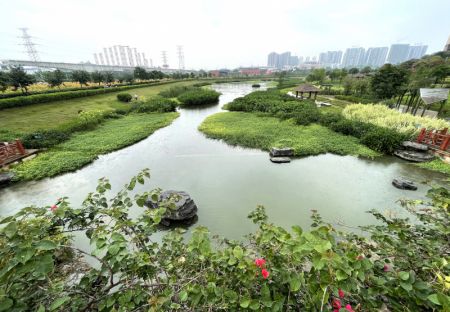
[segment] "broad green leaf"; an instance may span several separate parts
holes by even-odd
[[[233,254],[236,258],[241,259],[243,255],[243,249],[239,246],[235,246],[233,250]]]
[[[51,305],[50,307],[50,311],[52,311],[56,310],[65,303],[70,300],[70,297],[68,296],[64,296],[66,297],[59,298],[54,301]]]
[[[314,248],[317,252],[322,253],[330,249],[331,249],[332,245],[329,241],[326,241],[324,240],[319,242],[314,245]]]
[[[438,299],[438,295],[436,294],[431,294],[433,295],[429,295],[427,298],[428,300],[437,305],[441,305],[441,304]]]
[[[254,300],[252,300],[250,305],[250,309],[254,311],[260,310],[260,305],[258,301]]]
[[[293,291],[295,292],[299,290],[301,285],[301,280],[298,278],[291,278],[290,283],[290,287],[292,292]]]
[[[405,281],[409,279],[409,273],[404,271],[400,271],[402,272],[399,272],[399,276],[402,280],[406,280]]]
[[[38,309],[37,312],[45,312],[45,307],[41,304]]]
[[[243,297],[240,301],[240,306],[243,308],[248,308],[250,304],[251,300],[251,299],[247,297]]]
[[[337,270],[336,273],[336,279],[339,281],[347,279],[348,275],[344,272],[341,270]]]
[[[179,294],[180,301],[182,302],[186,301],[188,297],[188,293],[185,291],[181,291]]]
[[[16,222],[10,222],[3,230],[4,234],[9,238],[11,238],[15,235],[17,231],[17,227]]]
[[[400,286],[407,291],[411,291],[413,288],[411,284],[409,283],[404,282],[400,282]]]
[[[53,241],[47,240],[43,240],[38,243],[36,248],[39,250],[52,250],[56,248],[57,246]]]

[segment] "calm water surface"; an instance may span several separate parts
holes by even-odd
[[[401,175],[417,181],[439,181],[443,176],[416,167],[392,157],[385,157],[375,160],[360,159],[352,156],[338,156],[330,154],[297,159],[288,164],[271,164],[267,152],[230,146],[220,141],[208,139],[196,129],[206,117],[220,111],[222,105],[252,91],[251,84],[245,83],[214,84],[214,89],[222,93],[219,105],[193,109],[180,109],[180,117],[169,126],[159,130],[146,139],[130,147],[102,156],[92,164],[80,170],[54,178],[14,185],[0,191],[0,214],[6,215],[28,205],[53,205],[56,198],[67,195],[75,206],[79,205],[88,193],[94,191],[98,178],[106,176],[111,180],[113,191],[117,191],[143,168],[150,168],[152,179],[143,187],[137,187],[138,192],[155,188],[183,190],[190,194],[199,207],[199,219],[197,224],[209,227],[211,232],[233,238],[238,238],[252,230],[253,226],[245,216],[259,204],[264,205],[272,221],[283,226],[300,225],[306,227],[310,224],[310,209],[317,209],[325,220],[336,223],[341,221],[350,226],[374,223],[374,218],[365,212],[370,209],[389,210],[398,213],[402,211],[396,202],[401,197],[422,198],[429,187],[420,183],[416,192],[398,190],[391,185],[392,178]],[[138,208],[133,212],[138,213]]]

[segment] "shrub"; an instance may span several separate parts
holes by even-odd
[[[195,83],[194,82],[193,87],[201,87],[213,84],[210,82],[197,82],[199,83]]]
[[[435,129],[439,130],[445,128],[450,128],[450,124],[446,121],[441,119],[436,119],[425,117],[414,116],[406,113],[401,113],[395,110],[391,109],[384,105],[371,105],[354,104],[350,105],[347,105],[342,112],[343,116],[348,119],[358,121],[369,123],[378,126],[395,130],[399,132],[408,133],[414,132],[415,133],[419,132],[422,127],[429,129]]]
[[[265,311],[448,311],[450,307],[448,288],[450,266],[446,258],[450,251],[447,228],[449,223],[448,204],[450,193],[446,187],[432,188],[428,194],[429,199],[400,201],[402,207],[414,216],[415,220],[388,217],[375,210],[370,212],[378,224],[365,227],[352,233],[337,229],[333,224],[326,223],[317,212],[313,212],[311,229],[305,230],[298,226],[287,229],[270,222],[263,206],[259,206],[247,216],[257,227],[244,241],[212,238],[208,228],[201,226],[195,228],[186,240],[180,228],[164,234],[158,232],[158,225],[166,210],[175,207],[175,197],[164,200],[159,209],[144,208],[146,198],[160,198],[161,190],[157,189],[130,197],[129,192],[134,190],[137,183],[143,184],[149,175],[148,171],[143,171],[116,194],[110,194],[111,185],[107,179],[101,179],[96,189],[88,195],[79,208],[73,208],[67,198],[59,198],[52,206],[24,208],[16,214],[0,220],[0,263],[5,272],[0,282],[0,289],[4,290],[1,300],[2,310],[43,311],[241,311],[246,310]],[[85,251],[74,246],[74,230],[89,243],[91,250]],[[96,266],[85,265],[85,256],[96,259]],[[130,207],[140,207],[142,214],[130,215]]]
[[[175,112],[178,105],[176,101],[170,99],[164,98],[159,98],[161,97],[157,98],[152,98],[148,100],[143,100],[139,101],[133,105],[131,110],[139,113],[156,112],[162,113],[167,112]]]
[[[377,151],[387,154],[391,154],[399,147],[402,142],[408,138],[408,134],[399,133],[393,130],[385,128],[373,126],[371,129],[364,133],[361,137],[361,142],[370,148]]]
[[[220,94],[220,93],[213,90],[199,89],[193,89],[195,90],[190,90],[183,93],[177,97],[178,99],[183,105],[190,106],[209,104],[218,102]]]
[[[132,99],[132,95],[128,93],[121,93],[117,94],[117,99],[122,102],[130,102]]]
[[[60,130],[41,130],[43,131],[38,131],[30,133],[26,135],[21,139],[25,147],[30,148],[48,148],[55,145],[60,143],[66,140],[70,137],[70,134]]]
[[[174,86],[165,90],[160,91],[159,94],[161,97],[168,98],[175,98],[187,91],[194,89],[196,87],[190,86]]]
[[[260,88],[261,86],[262,85],[255,83],[257,84],[252,84],[252,88]]]

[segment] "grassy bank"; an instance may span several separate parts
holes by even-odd
[[[130,104],[119,102],[116,97],[117,93],[110,93],[108,94],[40,104],[25,107],[21,107],[2,110],[0,114],[0,141],[7,140],[18,137],[22,137],[24,134],[39,130],[53,129],[77,118],[79,111],[113,111],[117,109],[129,108]],[[196,83],[196,81],[186,81],[129,90],[129,93],[148,97],[155,96],[160,92],[175,85],[190,85]]]
[[[209,117],[200,125],[199,130],[203,132],[209,137],[217,139],[222,139],[229,144],[269,150],[273,145],[278,147],[289,146],[294,148],[296,156],[301,156],[316,155],[328,152],[341,155],[351,155],[371,157],[379,156],[379,154],[359,143],[358,139],[336,133],[322,126],[315,124],[304,126],[295,125],[293,121],[289,120],[280,121],[282,120],[272,117],[261,117],[254,113],[232,112],[214,114]]]
[[[29,161],[24,162],[13,168],[19,180],[37,180],[42,178],[55,176],[59,174],[76,170],[91,162],[96,159],[98,155],[104,154],[125,147],[143,139],[150,135],[159,128],[169,125],[178,115],[178,113],[172,113],[154,114],[133,114],[117,119],[109,120],[92,131],[86,132],[81,132],[74,135],[67,141],[52,148],[40,154],[35,158]]]
[[[435,159],[435,160],[429,162],[419,163],[416,165],[419,166],[419,167],[434,171],[440,172],[446,174],[450,176],[450,164],[446,163],[443,161],[439,159]]]

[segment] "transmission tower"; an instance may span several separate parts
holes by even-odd
[[[40,61],[40,59],[37,51],[35,48],[36,44],[32,42],[32,38],[27,32],[28,28],[19,28],[22,32],[22,36],[20,37],[23,41],[22,45],[25,46],[26,52],[29,56],[30,60],[36,63]]]
[[[163,68],[168,68],[169,66],[168,64],[167,51],[161,51],[161,55],[163,64]]]
[[[183,46],[181,45],[177,45],[177,50],[179,66],[179,70],[184,70],[185,68],[184,61],[184,57]]]

